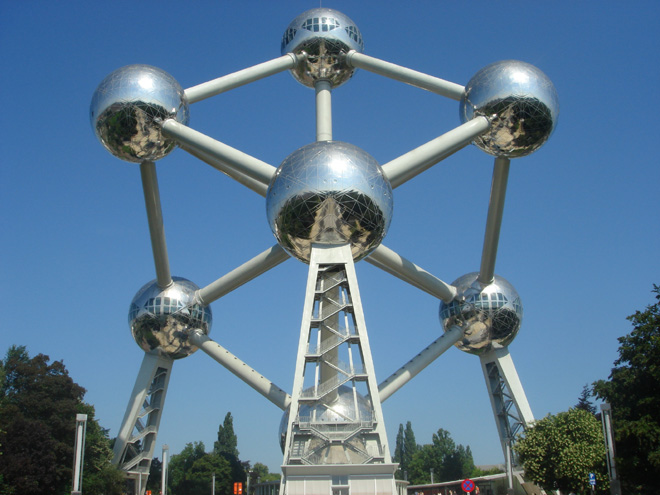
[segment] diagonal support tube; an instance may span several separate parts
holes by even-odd
[[[164,230],[164,226],[158,184],[155,163],[151,161],[145,161],[140,164],[140,169],[147,215],[158,286],[163,289],[171,285],[172,281]]]
[[[383,402],[397,391],[421,371],[462,338],[464,330],[457,326],[453,326],[445,333],[433,342],[397,371],[381,383],[378,387],[381,402]]]
[[[410,284],[447,303],[454,299],[457,293],[456,288],[442,281],[431,274],[395,252],[381,244],[377,249],[372,252],[365,260],[371,264]]]
[[[268,187],[267,185],[239,172],[224,162],[205,153],[195,149],[189,148],[185,146],[179,146],[185,151],[204,162],[210,165],[219,171],[260,195],[266,198]]]
[[[487,285],[493,282],[496,258],[502,221],[510,164],[510,160],[505,157],[497,157],[494,162],[494,166],[489,205],[480,270],[478,278],[479,282]]]
[[[283,248],[276,244],[207,286],[197,291],[196,298],[201,305],[207,305],[278,265],[290,257]]]
[[[189,103],[194,103],[230,90],[284,71],[295,67],[298,63],[298,57],[292,53],[288,53],[280,57],[221,77],[192,87],[185,90],[185,95]]]
[[[366,70],[413,86],[418,87],[455,100],[460,101],[465,91],[464,86],[454,83],[385,61],[351,50],[346,56],[346,60],[349,66]]]
[[[258,392],[282,410],[286,410],[291,401],[291,396],[230,352],[225,348],[208,337],[199,330],[195,330],[189,334],[190,341],[208,355]]]
[[[483,116],[479,116],[405,154],[381,166],[383,171],[390,181],[392,188],[396,188],[432,166],[468,145],[472,140],[487,130],[490,126],[488,119]]]
[[[230,168],[263,184],[268,185],[276,170],[275,167],[205,135],[172,119],[168,119],[163,123],[162,130],[163,135],[174,139],[185,148],[189,148],[206,154],[224,163]]]

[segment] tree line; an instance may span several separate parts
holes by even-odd
[[[399,464],[397,478],[409,481],[412,485],[425,484],[435,482],[452,481],[502,472],[498,469],[483,471],[475,466],[470,447],[455,443],[449,432],[441,428],[432,435],[431,444],[417,445],[411,422],[407,421],[405,428],[400,424],[396,439],[393,461]]]

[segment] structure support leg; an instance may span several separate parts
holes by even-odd
[[[143,495],[144,491],[142,480],[148,476],[154,452],[155,444],[173,363],[172,359],[154,354],[146,353],[133,389],[119,433],[115,442],[113,463],[125,472],[131,486],[129,493]]]

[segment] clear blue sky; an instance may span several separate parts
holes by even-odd
[[[386,2],[322,2],[347,14],[361,29],[367,54],[462,84],[487,63],[514,58],[535,64],[554,81],[562,105],[558,126],[547,144],[531,156],[512,161],[496,272],[511,282],[521,295],[525,311],[522,330],[509,348],[536,418],[573,407],[584,385],[607,376],[617,356],[618,338],[631,330],[625,317],[650,303],[652,283],[660,283],[659,172],[658,164],[659,3],[645,0],[624,7],[621,2]],[[0,0],[1,175],[0,258],[2,317],[0,353],[14,343],[64,362],[74,379],[84,387],[102,425],[117,433],[143,354],[131,338],[127,323],[128,304],[141,286],[155,277],[138,166],[115,159],[95,139],[87,115],[92,94],[105,75],[126,64],[145,63],[167,70],[185,88],[279,56],[280,37],[292,19],[318,2],[275,2],[14,2]],[[178,149],[157,164],[172,273],[204,286],[275,243],[266,221],[264,199]],[[395,211],[386,245],[449,283],[479,267],[493,159],[471,145],[395,191]],[[282,461],[277,436],[281,412],[200,351],[175,364],[158,440],[177,454],[188,441],[203,441],[210,449],[227,410],[232,412],[242,460],[265,463],[274,471]],[[210,336],[285,389],[291,389],[306,277],[306,265],[291,260],[213,304],[214,322]],[[333,92],[333,138],[359,145],[382,164],[459,125],[458,103],[360,70],[351,81]],[[392,445],[399,423],[411,421],[419,443],[427,443],[438,428],[448,429],[457,443],[471,446],[477,464],[501,463],[502,455],[478,359],[452,348],[383,405]],[[190,126],[275,166],[293,151],[315,139],[314,93],[284,73],[191,106]],[[356,265],[379,382],[439,336],[438,301],[363,262]]]

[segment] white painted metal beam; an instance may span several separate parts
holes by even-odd
[[[147,215],[158,286],[162,289],[169,287],[172,282],[164,230],[164,226],[156,171],[154,162],[149,161],[145,161],[140,164],[141,176]]]
[[[413,86],[418,87],[455,100],[460,101],[465,91],[464,86],[454,83],[385,61],[352,50],[346,56],[346,60],[349,66],[366,70]]]
[[[487,130],[490,124],[486,117],[478,117],[470,121],[381,166],[383,171],[390,181],[392,188],[396,188],[442,160],[466,146],[475,138]]]
[[[289,258],[288,253],[282,248],[276,244],[207,286],[197,291],[196,298],[201,305],[207,305],[278,265]]]
[[[197,329],[190,333],[190,341],[208,355],[258,392],[282,410],[286,410],[291,401],[291,396],[219,344],[212,340],[207,336]]]
[[[199,151],[221,161],[238,172],[266,185],[269,184],[276,170],[273,166],[205,135],[172,119],[168,119],[162,125],[162,134],[176,140],[184,149],[189,148]]]
[[[397,371],[378,385],[380,401],[383,402],[401,388],[421,371],[462,338],[463,334],[463,330],[458,326],[454,326],[438,338]]]
[[[499,157],[495,159],[488,212],[480,270],[478,278],[479,282],[486,285],[492,283],[494,279],[496,257],[497,253],[505,200],[510,164],[510,160],[505,157]]]
[[[219,94],[244,85],[295,67],[298,63],[299,58],[291,52],[280,57],[218,78],[192,87],[185,90],[185,96],[190,104],[194,103]]]
[[[365,260],[369,263],[406,282],[447,303],[454,299],[456,295],[456,288],[444,282],[400,255],[385,246],[381,244],[378,248],[371,253]]]

